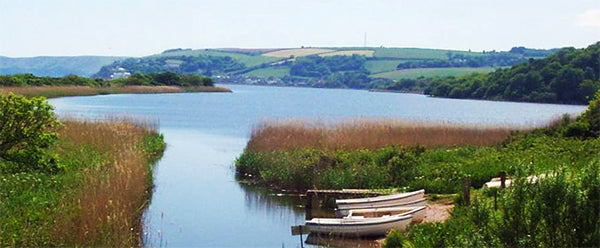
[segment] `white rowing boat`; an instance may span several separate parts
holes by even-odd
[[[310,233],[350,237],[379,236],[384,236],[392,229],[404,231],[411,222],[413,217],[409,214],[405,215],[402,214],[398,215],[387,215],[379,217],[371,218],[360,216],[356,216],[340,218],[314,218],[306,222],[305,226]]]
[[[424,197],[425,190],[421,188],[421,190],[405,193],[394,194],[390,195],[386,195],[374,197],[336,200],[336,203],[339,209],[347,209],[370,208],[376,208],[382,205],[390,205],[396,203],[403,203],[416,200]]]
[[[360,209],[350,210],[348,216],[353,217],[361,216],[366,217],[380,217],[386,215],[412,215],[412,223],[417,223],[422,221],[425,216],[426,206],[421,206],[417,207],[396,207],[382,208],[364,209]]]
[[[372,204],[367,207],[360,207],[365,205],[364,204],[356,205],[345,205],[339,206],[336,212],[338,216],[344,216],[348,215],[351,210],[360,209],[378,209],[382,208],[403,207],[422,207],[426,206],[427,200],[421,196],[420,198],[415,197],[408,198],[414,200],[403,202],[389,201],[391,202],[379,202],[376,204]]]

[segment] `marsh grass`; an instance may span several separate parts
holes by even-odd
[[[223,87],[199,86],[184,87],[172,86],[120,86],[100,87],[78,86],[29,86],[25,87],[0,87],[0,93],[5,94],[11,92],[29,97],[36,96],[42,96],[50,98],[69,96],[84,96],[108,94],[144,94],[167,93],[200,92],[232,92],[228,89]]]
[[[354,120],[348,120],[330,124],[298,120],[290,120],[275,122],[263,122],[253,129],[247,148],[248,151],[270,151],[300,149],[323,149],[330,150],[347,149],[351,150],[362,149],[373,150],[388,146],[411,146],[418,145],[430,148],[439,147],[472,146],[488,146],[498,144],[507,138],[513,131],[526,129],[521,127],[511,127],[483,125],[473,125],[439,122],[402,121],[387,119],[358,119]]]
[[[59,155],[62,171],[56,174],[32,173],[23,173],[16,175],[0,175],[0,246],[97,246],[120,247],[141,246],[141,215],[150,198],[152,183],[152,165],[164,148],[162,136],[157,133],[157,124],[145,121],[135,121],[131,118],[113,118],[107,121],[63,120],[63,125],[58,131],[60,140],[53,148]]]

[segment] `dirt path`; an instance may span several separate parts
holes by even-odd
[[[454,206],[453,204],[449,203],[434,203],[428,202],[426,209],[425,216],[423,222],[442,222],[449,218],[450,216],[450,212]]]

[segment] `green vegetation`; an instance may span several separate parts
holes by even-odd
[[[404,60],[393,59],[391,60],[368,60],[365,64],[365,68],[372,74],[378,74],[384,72],[386,72],[395,71],[398,64]]]
[[[510,189],[502,190],[477,191],[474,195],[475,199],[470,206],[459,205],[454,208],[450,219],[443,223],[424,223],[409,227],[407,234],[391,233],[385,243],[403,241],[402,245],[410,247],[598,247],[600,238],[600,163],[597,157],[578,170],[573,170],[566,165],[551,172],[531,183],[525,177],[530,174],[532,168],[527,166],[519,168]],[[497,194],[496,205],[493,196]]]
[[[28,99],[18,96],[2,96],[0,113],[3,119],[2,136],[2,154],[16,154],[19,159],[3,155],[0,161],[0,246],[9,247],[88,246],[110,246],[119,247],[140,246],[142,229],[140,221],[142,212],[150,197],[152,182],[152,164],[161,154],[165,147],[162,136],[157,133],[154,125],[150,123],[135,123],[129,120],[115,120],[111,122],[87,122],[64,120],[62,126],[56,127],[57,121],[48,104],[40,98]],[[24,141],[15,146],[3,146],[13,140],[14,136]],[[42,156],[52,158],[51,164],[46,160],[40,160]],[[37,152],[31,158],[30,150]],[[5,132],[15,130],[12,135]]]
[[[87,56],[64,57],[46,56],[42,57],[20,58],[12,58],[0,56],[0,74],[17,74],[30,73],[38,76],[61,77],[69,75],[90,76],[99,71],[101,67],[112,63],[117,60],[124,59],[123,57]]]
[[[122,78],[108,81],[100,79],[93,79],[71,75],[64,77],[57,78],[47,77],[37,77],[31,74],[23,74],[7,76],[0,76],[0,93],[7,94],[12,92],[29,97],[40,96],[48,97],[79,96],[97,95],[101,94],[140,93],[171,93],[194,92],[232,92],[228,89],[214,86],[212,79],[205,77],[193,75],[178,75],[171,72],[166,72],[155,74],[135,74],[128,78]]]
[[[372,78],[383,78],[395,80],[410,79],[415,79],[421,77],[445,77],[466,75],[474,73],[483,73],[490,72],[495,69],[491,67],[480,67],[476,68],[464,67],[450,67],[448,68],[423,68],[405,69],[386,72],[371,75]],[[433,81],[434,79],[429,80]]]
[[[16,95],[10,94],[5,96],[0,96],[0,171],[4,173],[14,173],[34,171],[53,172],[57,171],[59,167],[56,161],[56,156],[48,151],[49,146],[53,144],[56,139],[56,133],[50,130],[60,124],[52,112],[52,106],[47,103],[44,98],[39,97],[30,99]]]
[[[290,67],[279,66],[281,67],[272,67],[262,68],[250,71],[244,74],[245,75],[265,78],[272,77],[282,78],[290,74]]]
[[[230,57],[235,60],[243,64],[249,68],[266,64],[274,62],[280,60],[279,58],[270,57],[266,56],[261,56],[261,51],[228,51],[213,49],[201,49],[197,50],[185,49],[180,50],[167,52],[167,51],[160,54],[149,56],[150,58],[163,57],[168,58],[185,56],[186,57],[200,57],[204,56],[221,57]]]
[[[205,75],[210,76],[214,74],[221,74],[246,69],[246,65],[228,56],[203,56],[179,56],[159,57],[131,58],[124,60],[115,62],[109,65],[102,67],[98,73],[93,77],[108,79],[123,68],[132,74],[137,74],[139,73],[148,74],[170,72],[181,74],[188,74]]]
[[[466,76],[430,79],[424,93],[440,97],[519,101],[585,104],[592,99],[593,95],[600,87],[600,42],[583,49],[565,48],[544,59],[536,60],[531,59],[521,64],[516,65],[508,69],[500,69],[488,74],[474,74]]]

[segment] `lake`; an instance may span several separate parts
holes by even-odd
[[[235,160],[243,151],[253,126],[262,121],[295,118],[331,120],[360,117],[394,118],[417,120],[508,125],[544,125],[549,120],[565,113],[578,114],[585,110],[586,106],[500,102],[433,98],[421,95],[362,91],[354,90],[271,87],[228,85],[234,93],[199,93],[132,95],[108,95],[84,97],[68,97],[49,100],[60,116],[99,118],[115,115],[131,115],[160,121],[160,132],[164,134],[167,145],[163,158],[156,164],[154,180],[155,186],[151,203],[144,216],[145,246],[244,247],[300,247],[299,236],[291,236],[290,226],[304,223],[304,212],[300,205],[299,197],[276,194],[257,187],[249,187],[235,181],[233,165]]]

